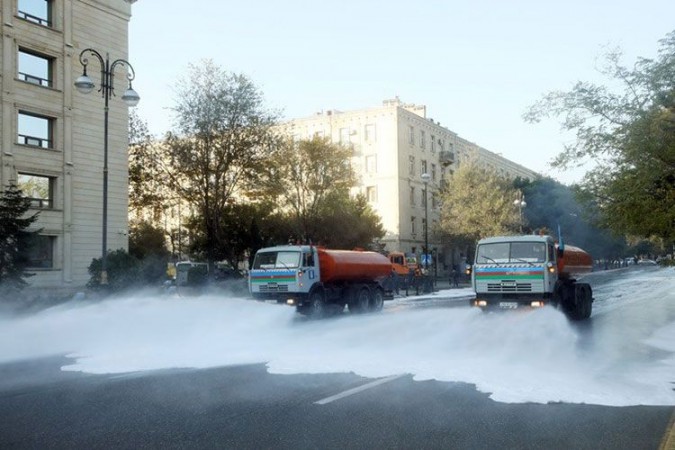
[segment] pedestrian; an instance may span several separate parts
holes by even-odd
[[[456,265],[453,266],[452,274],[452,278],[451,282],[452,287],[458,288],[459,286],[459,272]]]

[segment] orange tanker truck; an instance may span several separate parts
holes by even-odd
[[[287,245],[260,249],[256,254],[248,281],[250,294],[257,299],[270,299],[296,307],[299,313],[314,317],[322,317],[330,311],[342,311],[346,305],[351,313],[361,313],[369,311],[378,311],[382,309],[384,300],[393,298],[391,290],[392,264],[386,256],[369,251],[332,250],[309,245]]]
[[[591,285],[577,282],[576,277],[592,271],[592,260],[590,255],[580,248],[556,243],[551,236],[524,235],[526,236],[505,236],[485,238],[478,242],[473,266],[469,269],[476,297],[472,304],[483,309],[494,308],[510,309],[524,307],[542,307],[548,304],[561,308],[571,320],[584,320],[591,316],[593,298]]]

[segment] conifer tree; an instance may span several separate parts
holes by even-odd
[[[32,201],[23,195],[21,190],[14,184],[9,184],[0,196],[0,289],[4,295],[14,292],[22,288],[28,283],[23,279],[33,275],[26,272],[29,261],[28,253],[31,243],[31,239],[39,232],[27,230],[38,218],[38,213],[26,217]]]

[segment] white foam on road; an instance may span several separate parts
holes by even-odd
[[[470,383],[500,402],[566,402],[611,405],[675,405],[675,321],[664,322],[664,317],[674,317],[672,307],[675,278],[672,271],[663,270],[659,283],[647,282],[640,278],[654,275],[635,273],[633,283],[643,290],[630,296],[633,309],[650,302],[653,294],[669,309],[640,317],[641,326],[632,327],[632,333],[623,333],[620,309],[600,314],[590,330],[581,331],[559,312],[548,308],[527,313],[484,314],[479,310],[467,308],[407,309],[381,314],[343,317],[319,321],[298,321],[293,308],[233,298],[159,298],[141,294],[94,304],[65,305],[23,318],[0,318],[0,362],[67,353],[74,361],[63,370],[103,374],[174,368],[202,368],[265,362],[271,373],[283,374],[352,372],[365,377],[380,378],[412,373],[414,379]],[[624,296],[631,284],[621,281]],[[653,286],[653,293],[643,286]]]

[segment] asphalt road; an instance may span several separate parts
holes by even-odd
[[[466,384],[429,381],[419,382],[404,376],[375,381],[350,374],[314,375],[270,375],[263,364],[200,370],[163,371],[116,376],[60,372],[65,359],[56,357],[0,365],[0,448],[313,448],[406,448],[657,449],[662,445],[674,411],[672,407],[628,407],[620,408],[563,404],[507,404],[495,402]]]

